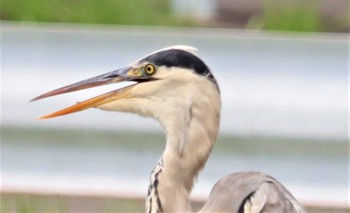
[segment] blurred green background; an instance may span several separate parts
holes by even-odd
[[[231,0],[203,1],[203,5],[194,0],[187,1],[165,0],[130,0],[126,1],[122,0],[105,0],[101,1],[97,0],[2,0],[1,5],[0,14],[1,20],[16,21],[41,22],[87,23],[100,24],[133,25],[181,26],[221,27],[228,28],[237,28],[260,29],[281,31],[312,32],[348,32],[349,28],[348,0],[342,0],[326,1],[324,0],[308,0],[304,1],[298,0],[279,1],[271,0],[257,1],[253,0],[245,1]]]
[[[122,0],[104,0],[102,1],[96,0],[25,0],[3,0],[1,7],[1,19],[4,20],[25,21],[38,22],[53,22],[76,23],[112,24],[135,25],[186,25],[185,21],[177,19],[171,14],[169,0],[153,0],[149,1],[139,0],[130,0],[126,1]]]

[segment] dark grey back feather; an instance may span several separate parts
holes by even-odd
[[[255,205],[255,209],[261,210],[259,211],[250,211],[253,212],[273,212],[284,213],[282,212],[291,213],[302,213],[306,211],[303,208],[288,190],[279,182],[271,176],[258,172],[238,172],[226,176],[222,178],[216,183],[211,192],[208,200],[201,210],[200,212],[230,212],[241,213],[250,207]]]

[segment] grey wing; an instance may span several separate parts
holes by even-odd
[[[218,181],[213,188],[209,196],[208,200],[200,211],[201,212],[215,212],[256,213],[270,212],[283,213],[281,212],[292,213],[305,213],[304,209],[287,189],[282,184],[272,177],[262,173],[256,172],[241,172],[228,175]]]

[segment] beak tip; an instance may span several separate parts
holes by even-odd
[[[38,96],[30,100],[30,102],[36,101],[47,97],[50,97],[51,95],[47,93],[44,94],[39,96]]]
[[[63,115],[65,114],[58,114],[58,112],[55,113],[53,113],[39,117],[39,118],[36,119],[39,120],[44,120],[56,117]]]
[[[40,116],[42,117],[38,117],[37,120],[43,120],[47,119],[47,116]]]

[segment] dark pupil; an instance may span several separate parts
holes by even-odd
[[[149,65],[147,68],[147,72],[148,70],[149,72],[153,70],[152,69]]]

